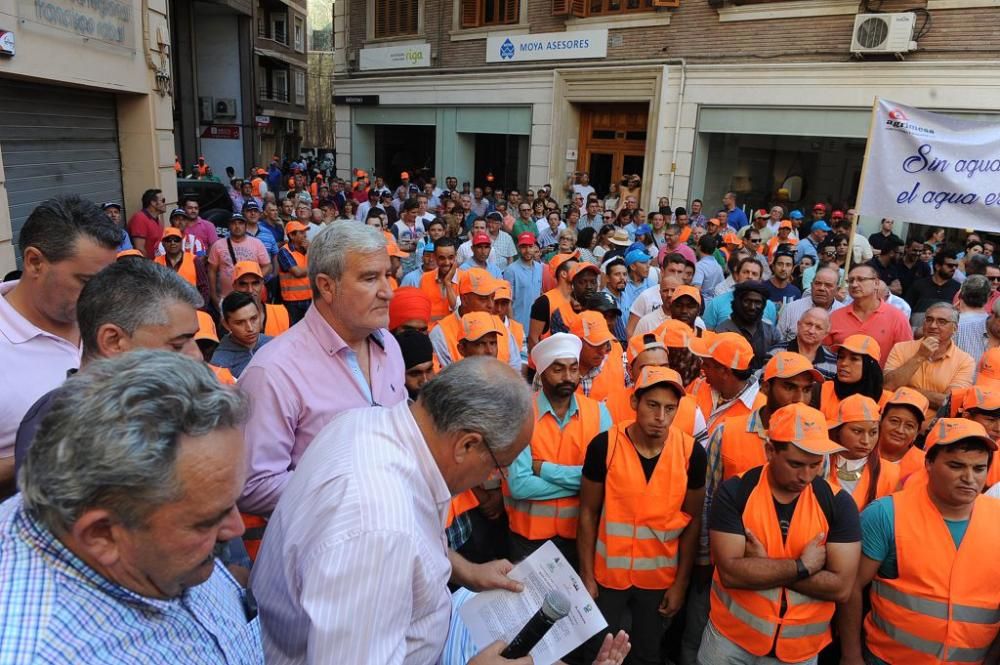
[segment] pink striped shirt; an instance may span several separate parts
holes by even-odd
[[[310,307],[302,321],[260,349],[240,376],[239,384],[252,398],[252,413],[245,427],[248,459],[248,479],[238,507],[245,512],[264,515],[272,511],[300,458],[319,431],[337,415],[347,410],[374,405],[389,406],[406,401],[405,369],[398,343],[386,330],[377,331],[369,337],[370,384],[365,384],[354,353],[314,307]]]
[[[320,433],[307,450],[273,514],[251,576],[251,588],[259,604],[266,662],[270,665],[318,664],[384,665],[389,664],[432,665],[439,660],[449,628],[451,605],[447,584],[451,572],[443,526],[451,495],[406,402],[390,408],[356,409],[337,418]]]

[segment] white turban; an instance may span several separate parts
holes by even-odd
[[[541,374],[557,360],[570,358],[578,362],[583,342],[575,335],[564,333],[556,333],[536,344],[530,354],[537,373]]]

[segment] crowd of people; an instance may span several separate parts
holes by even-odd
[[[501,641],[479,650],[459,611],[479,591],[525,592],[510,569],[550,540],[573,566],[609,626],[562,659],[572,664],[993,663],[1000,661],[1000,582],[975,572],[1000,545],[1000,470],[992,463],[1000,433],[1000,274],[991,240],[969,232],[957,245],[942,228],[905,243],[886,219],[869,238],[856,232],[854,211],[817,203],[806,215],[781,203],[747,214],[729,192],[715,212],[701,201],[644,212],[638,176],[600,199],[584,173],[574,174],[561,190],[507,191],[400,173],[396,187],[357,169],[349,183],[295,169],[272,186],[266,172],[230,182],[235,211],[221,227],[201,218],[198,200],[184,200],[168,214],[163,192],[151,188],[126,222],[122,205],[61,196],[37,206],[19,233],[23,269],[0,285],[0,499],[0,663],[530,663],[501,657]]]

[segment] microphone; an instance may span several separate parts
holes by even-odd
[[[570,608],[569,600],[561,592],[553,590],[548,592],[545,596],[541,607],[535,615],[531,617],[500,655],[506,659],[515,659],[527,656],[557,621],[568,615]]]

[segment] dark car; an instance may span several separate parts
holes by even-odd
[[[233,213],[233,203],[224,184],[207,180],[189,179],[177,179],[178,202],[192,197],[198,201],[200,208],[200,216],[209,221],[217,228],[221,237],[228,234],[228,222]]]

